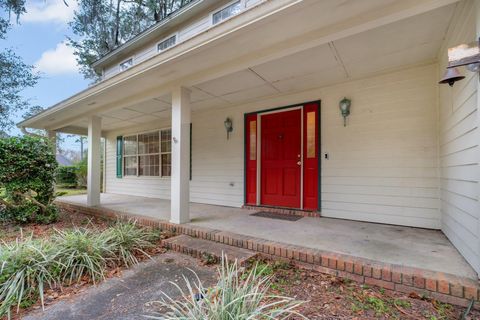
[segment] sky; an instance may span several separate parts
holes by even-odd
[[[34,65],[41,77],[36,86],[25,90],[21,95],[31,100],[32,104],[44,107],[49,107],[87,87],[89,83],[79,72],[72,49],[66,45],[66,38],[73,35],[69,28],[68,23],[72,18],[77,5],[75,0],[67,1],[68,7],[64,4],[63,0],[26,0],[26,7],[27,13],[21,16],[19,24],[14,24],[8,33],[8,38],[0,43],[0,47],[10,47],[29,64]],[[62,147],[69,149],[78,150],[80,146],[71,138],[66,140]],[[13,135],[20,134],[19,130],[15,128],[8,133]],[[16,122],[21,120],[21,115],[16,115]]]

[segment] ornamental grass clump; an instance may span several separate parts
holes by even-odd
[[[139,263],[137,256],[142,255],[150,258],[149,254],[144,250],[154,247],[154,242],[159,239],[156,233],[139,227],[133,222],[117,222],[116,224],[105,231],[108,235],[108,238],[112,245],[112,249],[118,264],[126,267],[130,267]]]
[[[21,306],[25,306],[36,301],[39,297],[43,307],[44,299],[44,289],[46,286],[51,287],[57,283],[59,274],[60,266],[56,258],[56,250],[55,246],[48,242],[43,240],[33,240],[30,236],[29,238],[2,245],[0,247],[0,317],[6,315],[10,316],[10,311],[12,307],[16,305],[18,311]]]
[[[161,317],[152,316],[148,317],[155,319],[178,320],[236,320],[259,319],[284,319],[294,316],[306,319],[295,310],[303,303],[288,297],[278,296],[267,294],[271,284],[271,276],[263,276],[255,267],[243,277],[236,261],[231,263],[223,256],[221,266],[218,271],[219,275],[218,283],[211,288],[205,288],[195,273],[196,283],[194,283],[184,276],[184,279],[188,292],[184,292],[176,283],[172,283],[179,291],[182,297],[179,301],[164,293],[162,301],[154,302],[164,309],[168,311]]]
[[[62,281],[66,281],[69,284],[76,282],[80,282],[85,276],[95,283],[104,278],[104,273],[107,267],[108,262],[112,261],[114,254],[114,246],[109,232],[100,232],[97,230],[82,228],[74,228],[69,230],[56,230],[56,234],[52,238],[58,249],[56,257],[61,266]]]

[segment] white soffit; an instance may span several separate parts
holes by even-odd
[[[215,96],[220,96],[240,91],[261,85],[265,84],[265,81],[253,72],[249,70],[245,70],[236,72],[229,75],[206,82],[195,86],[203,91]]]

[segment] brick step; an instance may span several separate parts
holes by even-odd
[[[248,260],[258,255],[258,253],[253,251],[220,243],[212,241],[192,237],[185,235],[180,235],[164,240],[163,243],[167,248],[178,252],[190,255],[197,258],[204,259],[214,258],[217,261],[221,260],[222,253],[231,261],[237,260],[240,265],[242,265]]]

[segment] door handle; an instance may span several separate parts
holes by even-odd
[[[299,161],[298,160],[297,165],[301,165],[301,161]]]

